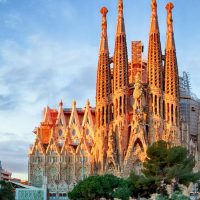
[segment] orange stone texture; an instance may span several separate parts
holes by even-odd
[[[167,29],[166,38],[165,55],[162,55],[157,10],[157,4],[156,0],[152,0],[151,5],[152,11],[150,25],[148,51],[148,57],[146,61],[143,57],[143,46],[141,41],[133,41],[131,48],[131,60],[128,59],[125,25],[123,11],[123,0],[118,0],[118,13],[115,40],[114,55],[110,57],[108,44],[107,25],[107,18],[108,10],[104,6],[100,11],[102,17],[100,45],[97,70],[96,89],[96,106],[92,108],[88,99],[84,108],[77,108],[75,100],[72,104],[72,108],[65,109],[61,100],[57,109],[52,109],[47,106],[44,110],[43,119],[39,126],[34,130],[36,137],[35,141],[29,152],[29,182],[36,186],[41,186],[43,182],[43,177],[46,176],[49,191],[53,193],[56,191],[69,190],[80,180],[92,174],[99,174],[110,173],[122,177],[127,177],[132,170],[139,174],[142,168],[142,164],[146,157],[146,151],[148,146],[161,139],[167,141],[171,145],[181,145],[180,141],[179,92],[178,70],[174,37],[173,28],[172,10],[174,6],[171,2],[166,5],[167,15]]]

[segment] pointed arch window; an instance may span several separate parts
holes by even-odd
[[[90,121],[88,115],[87,118],[86,123],[89,124],[90,124]]]
[[[74,128],[72,131],[72,135],[75,136],[76,134],[76,130]]]
[[[75,123],[75,117],[73,115],[72,122],[74,125]]]
[[[90,133],[89,129],[86,129],[86,135],[87,137]]]
[[[63,133],[61,129],[58,131],[58,135],[61,136],[62,136]]]

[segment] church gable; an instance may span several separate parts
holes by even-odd
[[[53,124],[53,120],[52,120],[50,108],[48,106],[44,108],[43,115],[43,120],[42,121],[43,123],[52,125]]]
[[[80,128],[80,122],[76,107],[76,101],[73,101],[72,108],[72,110],[69,122],[69,126],[70,128],[76,126],[78,128]]]
[[[45,150],[39,138],[37,137],[34,144],[31,149],[30,152],[30,154],[35,154],[35,152],[39,152],[41,154],[45,154]]]
[[[84,117],[83,116],[82,126],[89,126],[94,127],[94,123],[93,118],[91,113],[91,109],[89,100],[87,100],[85,108]]]
[[[59,154],[60,152],[60,150],[57,143],[53,137],[51,137],[51,139],[47,148],[46,153],[47,155],[51,155],[52,153],[55,154]]]
[[[63,104],[61,100],[59,103],[58,115],[57,116],[56,125],[62,127],[66,128],[67,126],[64,113],[63,108]]]

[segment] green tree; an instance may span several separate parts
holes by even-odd
[[[15,199],[14,194],[14,189],[10,183],[9,182],[1,181],[0,182],[0,200],[13,200]]]
[[[195,165],[194,158],[188,154],[187,150],[181,146],[171,147],[166,142],[162,141],[158,141],[152,145],[147,149],[147,158],[145,162],[144,163],[144,168],[142,171],[147,179],[153,179],[157,188],[157,192],[166,195],[166,184],[172,184],[174,191],[178,189],[178,185],[179,183],[183,184],[187,186],[190,182],[194,182],[198,180],[200,177],[200,173],[193,173],[193,169]]]
[[[130,197],[132,193],[131,189],[130,185],[131,186],[129,181],[125,179],[120,179],[118,187],[114,190],[113,197],[116,198],[123,200],[129,200],[129,196]]]
[[[174,192],[171,197],[171,200],[189,200],[189,197],[188,197],[184,195],[180,192]]]
[[[90,200],[103,198],[110,199],[114,199],[114,191],[120,186],[120,181],[122,181],[123,180],[110,174],[105,174],[107,175],[97,176],[91,176],[87,178],[82,181],[80,181],[68,195],[71,200]],[[115,194],[116,196],[117,194],[117,193]]]
[[[168,149],[168,155],[167,160],[168,166],[166,171],[167,171],[166,177],[168,181],[171,181],[173,179],[179,183],[180,183],[187,186],[191,182],[196,182],[200,177],[200,173],[195,173],[194,174],[193,169],[195,165],[195,162],[193,157],[188,155],[187,149],[180,146],[176,146],[178,147],[173,147]]]
[[[142,197],[150,198],[151,194],[155,193],[156,189],[157,188],[155,184],[155,180],[151,178],[147,178],[143,175],[137,175],[133,172],[132,171],[128,179],[127,180],[129,184],[128,186],[130,191],[131,191],[131,196],[135,198]]]
[[[71,200],[82,200],[87,199],[89,200],[96,199],[100,198],[102,191],[101,191],[102,189],[100,183],[100,176],[91,176],[84,180],[79,182],[68,195]]]

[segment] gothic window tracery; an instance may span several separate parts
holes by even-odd
[[[58,131],[59,136],[62,136],[63,133],[61,129]]]
[[[76,134],[76,130],[74,128],[72,131],[72,136],[75,136]]]

